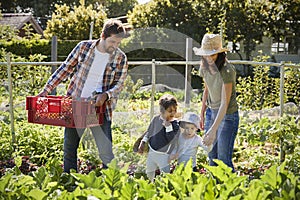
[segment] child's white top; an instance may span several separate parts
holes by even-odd
[[[180,133],[178,143],[179,143],[178,154],[179,152],[178,159],[178,163],[182,163],[182,161],[185,165],[189,160],[191,158],[192,158],[193,166],[194,168],[196,165],[196,156],[198,148],[198,147],[202,147],[204,150],[209,152],[210,150],[210,148],[209,148],[204,145],[203,146],[202,138],[198,135],[193,136],[195,137],[189,138],[185,138],[182,133],[181,135]]]

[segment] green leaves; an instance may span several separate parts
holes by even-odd
[[[30,198],[35,199],[37,200],[40,199],[44,199],[47,195],[48,194],[44,192],[37,188],[32,189],[28,194],[28,197],[32,197]]]
[[[241,191],[240,192],[240,188],[243,188],[244,183],[247,178],[246,176],[237,176],[237,174],[232,172],[232,169],[219,160],[214,160],[218,165],[218,167],[212,166],[205,166],[212,175],[214,177],[215,177],[220,184],[220,187],[215,187],[219,189],[218,190],[217,196],[220,196],[222,200],[223,199],[228,199],[236,195],[240,195]]]
[[[134,179],[129,178],[124,184],[121,189],[120,194],[121,192],[121,198],[119,199],[130,200],[134,199],[137,195],[137,184],[136,184]]]
[[[156,177],[153,183],[141,178],[139,179],[131,177],[124,173],[116,165],[112,165],[109,169],[102,170],[103,174],[97,177],[93,171],[86,175],[75,173],[61,175],[68,179],[72,177],[77,181],[53,181],[45,167],[42,167],[30,176],[22,175],[15,175],[12,173],[8,173],[0,179],[0,196],[6,199],[28,199],[44,199],[48,198],[57,199],[79,199],[83,198],[116,199],[128,200],[133,199],[185,199],[189,200],[196,199],[244,199],[248,200],[259,199],[296,199],[300,196],[299,177],[290,172],[285,169],[286,165],[277,166],[273,166],[262,175],[260,179],[255,179],[249,182],[246,176],[239,176],[235,173],[230,172],[232,170],[220,161],[214,160],[219,166],[205,166],[209,173],[205,174],[196,173],[191,171],[191,162],[185,166],[181,165],[175,170],[173,174],[164,174]],[[73,182],[75,187],[71,190],[63,189],[69,182]]]
[[[48,173],[45,168],[46,167],[42,167],[37,170],[38,171],[32,172],[33,179],[36,183],[37,185],[40,189],[44,189],[47,188],[48,185],[51,180],[51,179]]]
[[[138,198],[145,199],[151,199],[155,196],[157,192],[156,188],[157,188],[153,183],[149,183],[149,181],[147,180],[141,179],[137,179],[136,182],[139,189],[138,190]]]
[[[102,189],[104,187],[104,183],[102,179],[103,178],[96,177],[96,174],[94,170],[87,175],[75,173],[71,173],[71,174],[77,181],[77,183],[76,183],[79,187],[83,189],[88,188],[93,188]]]
[[[281,166],[273,166],[269,169],[262,175],[260,180],[255,180],[251,182],[248,191],[247,189],[246,199],[274,199],[278,198],[283,199],[297,199],[300,194],[300,188],[299,177],[297,178],[294,174],[290,172],[285,169],[286,165],[284,162]]]
[[[261,181],[257,180],[253,180],[250,185],[248,190],[247,191],[245,195],[245,199],[247,200],[260,199],[267,199],[270,194],[272,193],[271,191],[267,191],[264,187],[264,185]]]
[[[50,38],[55,35],[60,39],[74,40],[78,40],[89,39],[90,31],[91,27],[91,23],[93,23],[93,29],[94,30],[93,38],[100,38],[101,31],[104,21],[107,17],[103,7],[99,5],[99,9],[93,9],[92,5],[87,6],[83,5],[75,6],[73,10],[70,6],[64,5],[56,5],[56,9],[52,16],[51,20],[47,22],[47,27],[44,33],[47,38]]]
[[[0,194],[3,195],[7,192],[5,191],[8,185],[8,184],[10,181],[13,174],[12,173],[8,173],[2,177],[1,177],[0,181],[1,179],[0,184]]]

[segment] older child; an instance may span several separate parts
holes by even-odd
[[[162,96],[159,100],[160,114],[154,117],[153,118],[148,128],[146,133],[139,146],[138,152],[143,154],[143,149],[148,141],[149,151],[147,156],[146,167],[146,172],[149,180],[153,181],[155,175],[155,171],[159,168],[162,172],[166,173],[170,173],[170,169],[169,160],[171,156],[171,153],[177,145],[178,136],[180,132],[179,127],[179,122],[175,119],[175,115],[177,112],[177,108],[178,104],[176,98],[173,96],[168,94]]]
[[[197,171],[196,162],[196,156],[198,148],[198,147],[202,147],[207,152],[211,151],[212,147],[212,144],[208,147],[203,144],[202,139],[197,133],[200,128],[200,117],[196,114],[192,112],[188,112],[184,114],[184,116],[180,121],[180,126],[183,130],[179,137],[179,145],[177,154],[178,156],[178,164],[182,163],[186,164],[191,158],[193,163],[192,165],[193,167],[193,171]]]

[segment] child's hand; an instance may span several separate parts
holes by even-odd
[[[168,161],[169,163],[173,160],[176,160],[177,159],[179,154],[177,153],[175,154],[171,154],[169,157]]]
[[[143,142],[142,140],[138,148],[138,153],[142,154],[144,150],[145,144],[144,140]]]

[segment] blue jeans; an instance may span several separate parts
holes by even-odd
[[[108,121],[105,116],[104,121],[102,125],[100,126],[92,127],[90,128],[95,139],[97,146],[99,154],[99,156],[105,167],[114,157],[112,150],[112,142],[111,125],[111,121]],[[65,127],[64,138],[64,172],[70,172],[70,169],[75,169],[77,172],[77,151],[81,137],[86,129],[66,128]]]
[[[232,114],[226,114],[223,119],[218,128],[217,133],[217,138],[214,144],[212,151],[208,153],[209,159],[209,164],[212,166],[216,166],[216,163],[212,161],[214,160],[212,159],[217,159],[222,161],[228,166],[232,168],[232,171],[234,171],[234,167],[232,161],[233,150],[234,146],[234,142],[237,134],[239,123],[239,115],[238,111]],[[205,134],[208,130],[212,125],[216,117],[218,110],[207,108],[206,112],[205,127]]]

